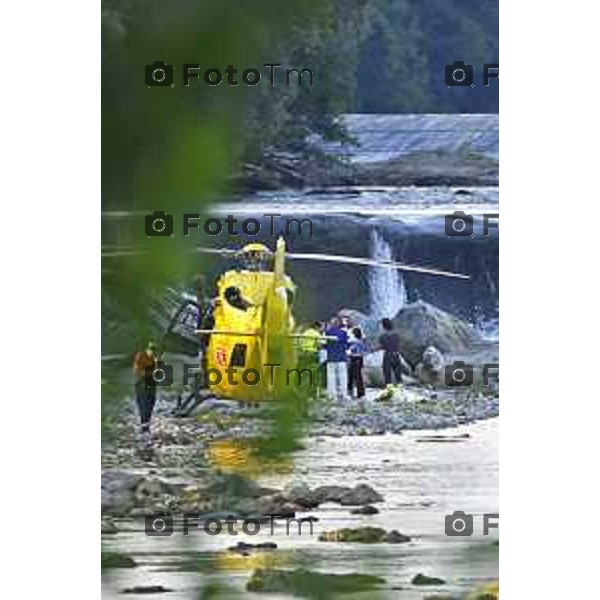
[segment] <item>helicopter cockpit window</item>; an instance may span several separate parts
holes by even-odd
[[[264,252],[256,250],[244,252],[243,261],[244,267],[248,270],[258,272],[267,270],[268,264],[268,258]]]
[[[244,299],[241,292],[239,288],[235,286],[230,286],[225,290],[224,295],[226,301],[233,307],[240,310],[246,311],[252,304]]]
[[[287,302],[289,307],[292,307],[294,302],[294,299],[295,295],[293,290],[287,289],[286,288]]]

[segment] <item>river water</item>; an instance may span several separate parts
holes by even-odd
[[[202,532],[185,537],[176,532],[172,537],[154,538],[145,536],[142,523],[122,525],[131,529],[112,536],[105,536],[105,549],[113,549],[131,555],[140,567],[120,570],[104,587],[104,598],[112,598],[122,589],[138,585],[161,585],[174,591],[163,596],[170,599],[197,597],[197,588],[209,581],[220,581],[231,586],[246,598],[258,598],[262,596],[244,592],[244,586],[254,568],[262,566],[305,567],[329,573],[357,572],[379,575],[388,582],[377,598],[397,598],[402,587],[402,599],[422,599],[434,592],[462,596],[481,585],[498,578],[498,531],[492,528],[488,536],[483,535],[483,513],[498,513],[498,418],[442,432],[413,431],[398,435],[340,438],[310,438],[294,458],[294,473],[264,476],[260,483],[277,488],[292,480],[302,480],[311,487],[328,484],[349,485],[368,483],[384,496],[384,502],[379,504],[380,513],[372,516],[351,515],[349,508],[327,503],[308,513],[318,517],[311,536],[306,523],[300,536],[293,524],[288,536],[283,521],[272,529],[268,523],[254,536],[207,535]],[[349,543],[318,542],[317,537],[321,532],[342,527],[355,527],[369,525],[398,530],[412,537],[410,543],[368,545]],[[445,535],[445,516],[459,510],[473,515],[473,535],[468,537],[449,537]],[[274,541],[279,549],[244,557],[225,550],[240,541],[252,543]],[[420,588],[409,583],[417,573],[440,577],[447,582],[445,586]],[[198,569],[196,573],[178,571],[178,566],[192,556]],[[349,597],[373,598],[373,592]]]

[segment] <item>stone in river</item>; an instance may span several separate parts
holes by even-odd
[[[129,588],[124,589],[121,593],[126,594],[142,594],[165,593],[172,592],[173,590],[166,588],[161,585],[155,585],[151,586],[136,586]]]
[[[350,511],[352,515],[353,514],[369,515],[378,514],[379,510],[375,507],[371,505],[365,505],[358,508],[353,509]]]
[[[412,579],[411,583],[414,585],[443,585],[446,583],[443,579],[435,577],[427,576],[421,573],[419,573]]]
[[[359,484],[353,489],[343,495],[340,499],[340,504],[343,506],[352,506],[365,505],[383,501],[383,497],[371,487],[365,484]]]

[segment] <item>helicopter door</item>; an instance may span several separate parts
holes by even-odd
[[[245,367],[246,363],[247,345],[245,344],[235,344],[232,352],[230,357],[229,366],[236,367]]]

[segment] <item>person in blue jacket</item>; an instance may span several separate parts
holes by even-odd
[[[325,335],[336,339],[329,339],[326,346],[327,356],[327,392],[332,397],[344,401],[347,397],[348,378],[347,367],[348,333],[341,327],[340,318],[334,317],[331,321],[329,327],[325,330]]]

